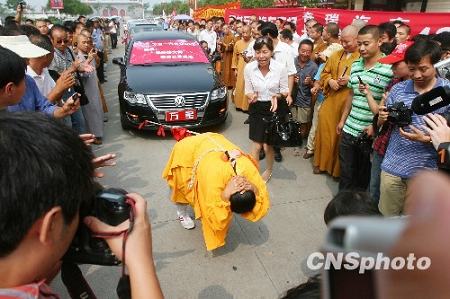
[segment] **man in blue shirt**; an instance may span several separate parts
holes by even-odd
[[[56,118],[62,118],[75,112],[79,107],[79,100],[74,101],[71,97],[66,101],[62,107],[57,106],[49,102],[40,92],[33,78],[27,75],[26,74],[24,82],[25,91],[19,103],[10,104],[7,109],[9,112],[28,111],[39,111]],[[0,46],[1,46],[14,52],[22,58],[34,58],[43,56],[49,54],[49,52],[31,43],[26,35],[20,35],[18,36],[0,36]],[[4,73],[8,73],[6,68]]]
[[[402,213],[409,179],[422,169],[437,169],[437,155],[430,138],[422,129],[425,124],[423,116],[412,114],[412,124],[407,128],[395,128],[392,133],[382,165],[379,208],[383,215],[387,216],[398,215]],[[407,107],[411,107],[413,99],[417,96],[439,86],[450,85],[449,81],[438,77],[433,65],[440,60],[441,50],[438,44],[432,41],[421,41],[414,44],[406,51],[405,60],[411,73],[411,80],[407,80],[394,85],[386,101],[387,107],[399,102],[404,102]],[[380,107],[379,122],[386,121],[388,113],[384,107]],[[450,106],[445,106],[434,113],[443,113],[450,112]]]
[[[92,38],[94,45],[97,50],[97,54],[100,60],[99,67],[98,65],[97,71],[97,75],[100,82],[101,83],[108,82],[105,80],[104,71],[104,64],[103,41],[104,39],[102,29],[100,28],[98,19],[93,19],[93,25]]]

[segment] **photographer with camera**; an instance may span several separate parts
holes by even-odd
[[[130,227],[128,220],[114,228],[93,217],[79,219],[80,207],[94,196],[92,153],[73,131],[41,113],[27,113],[0,114],[0,164],[2,168],[0,175],[0,229],[2,233],[0,237],[0,297],[32,297],[58,298],[47,285],[54,276],[59,267],[60,260],[72,241],[79,223],[84,222],[95,234],[116,232]],[[128,236],[126,244],[126,252],[122,252],[122,235],[105,239],[114,254],[119,258],[125,258],[130,280],[132,298],[162,298],[162,293],[156,276],[152,254],[151,229],[147,214],[146,201],[138,194],[128,194],[127,198],[134,203],[135,218],[132,232]]]
[[[437,169],[436,152],[431,142],[431,137],[420,129],[425,124],[423,115],[412,114],[412,121],[409,128],[397,126],[392,132],[382,165],[379,208],[383,215],[388,216],[398,215],[402,213],[409,179],[422,169]],[[411,79],[397,84],[392,89],[385,104],[388,107],[402,103],[409,109],[414,98],[438,86],[446,86],[450,84],[448,80],[437,77],[437,72],[433,65],[441,59],[441,49],[435,41],[419,41],[407,49],[405,56],[405,61],[408,65]],[[388,120],[389,112],[385,110],[380,110],[379,117],[379,123]],[[450,111],[450,105],[436,110],[436,113],[445,113]]]

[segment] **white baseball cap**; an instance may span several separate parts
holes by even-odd
[[[50,53],[50,52],[31,43],[29,39],[26,35],[20,35],[18,36],[0,36],[0,46],[8,49],[14,52],[23,58],[36,58],[44,56]]]

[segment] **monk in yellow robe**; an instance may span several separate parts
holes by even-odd
[[[334,53],[327,61],[320,79],[325,99],[319,111],[318,124],[315,138],[314,161],[314,173],[318,174],[322,172],[326,172],[337,179],[340,175],[339,154],[339,136],[337,133],[337,126],[340,122],[346,100],[351,89],[347,87],[350,72],[352,63],[360,57],[356,40],[358,31],[356,27],[351,25],[344,28],[341,34],[341,41],[343,49]]]
[[[212,133],[206,133],[195,136],[188,137],[176,143],[162,175],[172,190],[171,200],[177,204],[179,218],[183,227],[188,229],[195,227],[189,223],[189,216],[183,208],[188,204],[192,206],[195,214],[195,218],[202,220],[202,230],[207,250],[212,250],[225,245],[225,240],[232,218],[233,212],[238,213],[245,219],[255,222],[267,214],[270,205],[268,192],[265,183],[261,177],[255,162],[248,156],[242,153],[239,148],[230,142],[223,135]]]
[[[238,38],[234,36],[230,29],[228,25],[223,25],[223,29],[224,35],[221,46],[222,52],[221,76],[223,82],[227,87],[230,91],[235,87],[236,77],[232,68],[232,63],[234,46]]]
[[[245,92],[244,69],[247,63],[245,62],[244,57],[245,53],[244,52],[252,41],[251,36],[251,28],[245,24],[242,29],[242,36],[241,40],[237,41],[234,47],[233,54],[232,64],[231,68],[234,70],[236,78],[236,82],[234,94],[234,103],[237,109],[244,111],[248,111],[249,105],[247,97],[245,96]]]

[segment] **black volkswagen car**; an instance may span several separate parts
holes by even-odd
[[[161,124],[194,128],[203,127],[222,123],[227,119],[227,89],[221,82],[217,73],[195,38],[184,33],[162,31],[136,34],[128,45],[124,58],[114,58],[112,62],[121,66],[121,75],[118,90],[120,104],[121,124],[124,129],[136,128],[146,120]],[[143,129],[156,129],[158,125],[146,124]]]

